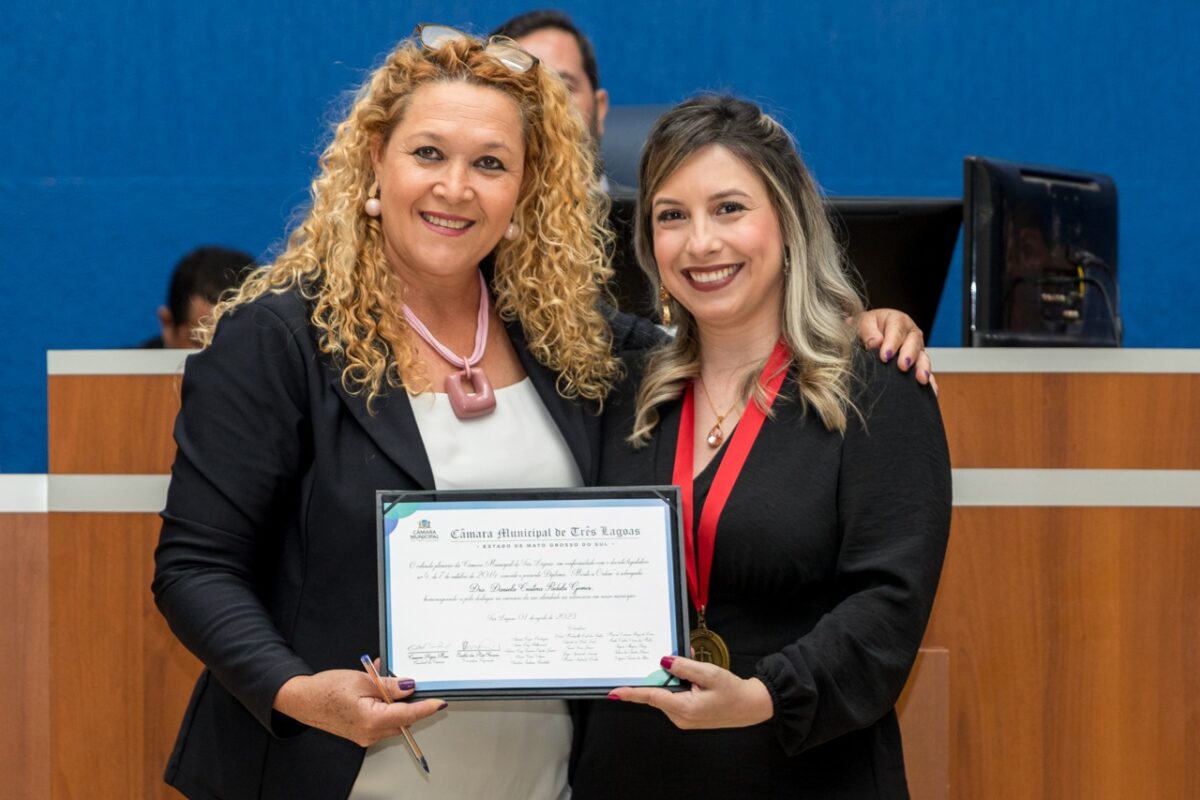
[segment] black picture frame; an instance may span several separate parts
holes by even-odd
[[[670,607],[664,610],[664,624],[670,624],[673,655],[689,655],[690,647],[687,607],[688,598],[679,488],[674,486],[611,487],[475,490],[378,490],[376,496],[380,660],[385,674],[392,674],[393,660],[391,627],[400,621],[392,620],[388,592],[389,547],[403,545],[403,537],[389,538],[386,526],[387,513],[399,503],[427,505],[495,503],[519,505],[553,501],[589,506],[599,501],[654,500],[662,503],[668,522],[663,531],[668,561],[665,577],[669,584]],[[583,683],[557,681],[542,683],[516,675],[506,674],[478,685],[452,685],[458,683],[418,679],[413,698],[434,697],[450,699],[551,699],[600,698],[616,687],[629,685],[660,685],[618,680],[605,681],[602,675]],[[674,692],[690,688],[688,683],[663,672],[665,683],[660,686]]]

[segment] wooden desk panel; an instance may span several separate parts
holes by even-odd
[[[174,457],[173,426],[180,404],[181,375],[166,375],[51,375],[48,384],[49,420],[49,464],[51,473],[100,474],[168,474]]]
[[[1200,469],[1200,374],[1172,374],[952,373],[939,376],[940,402],[954,467],[1182,469]]]
[[[1200,583],[1200,508],[1008,508],[957,507],[945,575],[917,669],[902,700],[902,723],[911,746],[909,770],[914,797],[941,797],[947,774],[951,798],[1200,798],[1200,739],[1200,631],[1193,592]],[[50,585],[40,627],[18,642],[24,660],[0,660],[0,669],[38,670],[28,648],[53,655],[56,683],[45,679],[21,699],[34,726],[40,703],[54,756],[31,730],[27,746],[42,751],[45,768],[24,766],[31,796],[172,797],[160,778],[199,665],[170,635],[148,592],[159,519],[153,514],[84,513],[53,514],[42,530],[43,581]],[[942,407],[955,467],[1200,469],[1200,374],[941,373]],[[178,375],[83,376],[63,374],[50,376],[52,472],[86,474],[165,474],[173,455],[170,427],[178,406]],[[49,692],[63,680],[75,681],[81,701]],[[0,585],[0,603],[20,603],[24,591]],[[27,554],[21,564],[37,562],[37,539],[22,533]],[[0,547],[12,539],[0,517]],[[10,558],[3,574],[25,570]],[[0,631],[0,645],[13,637],[11,628]],[[949,751],[938,758],[939,735]],[[21,613],[37,618],[36,603]]]
[[[50,671],[47,548],[46,542],[47,526],[45,513],[0,513],[0,706],[3,722],[0,726],[0,797],[4,800],[50,797],[50,732],[49,719],[50,687],[46,677]]]
[[[55,797],[179,797],[161,779],[193,683],[201,665],[175,640],[154,605],[149,589],[160,520],[153,514],[49,514],[50,608],[50,652],[54,660],[54,687],[71,687],[71,692],[56,691],[51,700],[53,791]]]
[[[950,796],[950,653],[947,649],[922,647],[897,705],[897,710],[902,733],[905,764],[910,795],[918,800],[947,800]]]
[[[1200,678],[1200,621],[1194,590],[1200,583],[1200,508],[1171,509],[1101,508],[956,508],[948,557],[925,646],[947,646],[951,652],[951,785],[954,798],[1188,798],[1200,795],[1200,724],[1197,719],[1197,682]]]

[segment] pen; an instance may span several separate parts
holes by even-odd
[[[394,703],[384,684],[381,676],[368,655],[364,654],[360,659],[364,667],[376,685],[385,702],[389,704]],[[418,744],[407,726],[402,726],[401,731],[413,754],[417,759],[426,773],[430,774],[430,767]]]

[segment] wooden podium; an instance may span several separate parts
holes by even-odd
[[[147,798],[180,796],[161,781],[166,761],[200,665],[171,635],[149,591],[161,509],[174,450],[171,429],[179,404],[180,373],[186,351],[70,351],[48,355],[49,472],[44,513],[0,515],[0,545],[5,545],[0,583],[0,642],[17,645],[0,650],[0,707],[20,709],[0,742],[0,798]]]
[[[952,350],[932,353],[942,389],[940,398],[955,474],[953,523],[946,564],[925,645],[947,650],[950,703],[949,764],[951,798],[1200,798],[1200,477],[1200,351],[1159,350]]]
[[[925,644],[900,707],[913,798],[1200,798],[1200,604],[1195,595],[1200,582],[1200,351],[948,351],[934,352],[955,473],[955,507],[948,559]],[[177,407],[182,351],[51,352],[49,359],[49,476],[28,476],[29,502],[0,504],[0,704],[8,717],[0,733],[0,798],[175,798],[160,778],[199,665],[170,635],[151,598],[152,557],[173,449],[171,426]]]

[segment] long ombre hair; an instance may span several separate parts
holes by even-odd
[[[654,195],[683,162],[701,149],[716,144],[726,149],[762,179],[778,218],[785,260],[781,334],[795,361],[800,403],[816,412],[827,429],[844,433],[852,404],[850,388],[854,342],[853,320],[864,309],[860,298],[843,269],[841,252],[836,242],[821,197],[787,130],[753,103],[726,96],[703,96],[687,100],[658,119],[645,145],[640,164],[635,239],[638,260],[657,295],[660,285],[659,270],[655,262],[651,208]],[[700,374],[701,356],[697,325],[690,313],[672,298],[668,307],[677,327],[674,338],[651,353],[637,398],[634,427],[628,442],[637,447],[647,443],[659,421],[658,406],[679,399],[688,383]],[[766,360],[748,368],[741,383],[743,399],[751,399],[766,410],[765,394],[757,379]]]
[[[612,236],[606,225],[608,199],[600,190],[585,128],[560,78],[540,65],[517,74],[483,50],[484,42],[464,37],[429,51],[410,39],[401,43],[369,77],[319,160],[320,172],[311,185],[311,206],[274,262],[249,278],[233,297],[219,304],[201,336],[207,345],[222,316],[267,293],[299,290],[310,303],[320,350],[332,358],[348,391],[365,396],[368,404],[391,388],[405,387],[416,393],[430,388],[405,320],[397,310],[403,288],[384,258],[381,223],[363,212],[374,177],[371,156],[373,140],[385,142],[402,118],[414,91],[425,84],[457,81],[494,88],[514,99],[521,111],[526,148],[523,182],[514,212],[518,237],[496,245],[492,286],[501,318],[520,321],[535,359],[558,373],[557,390],[565,397],[602,402],[618,374],[620,365],[611,352],[611,332],[596,304],[611,273],[605,253]]]

